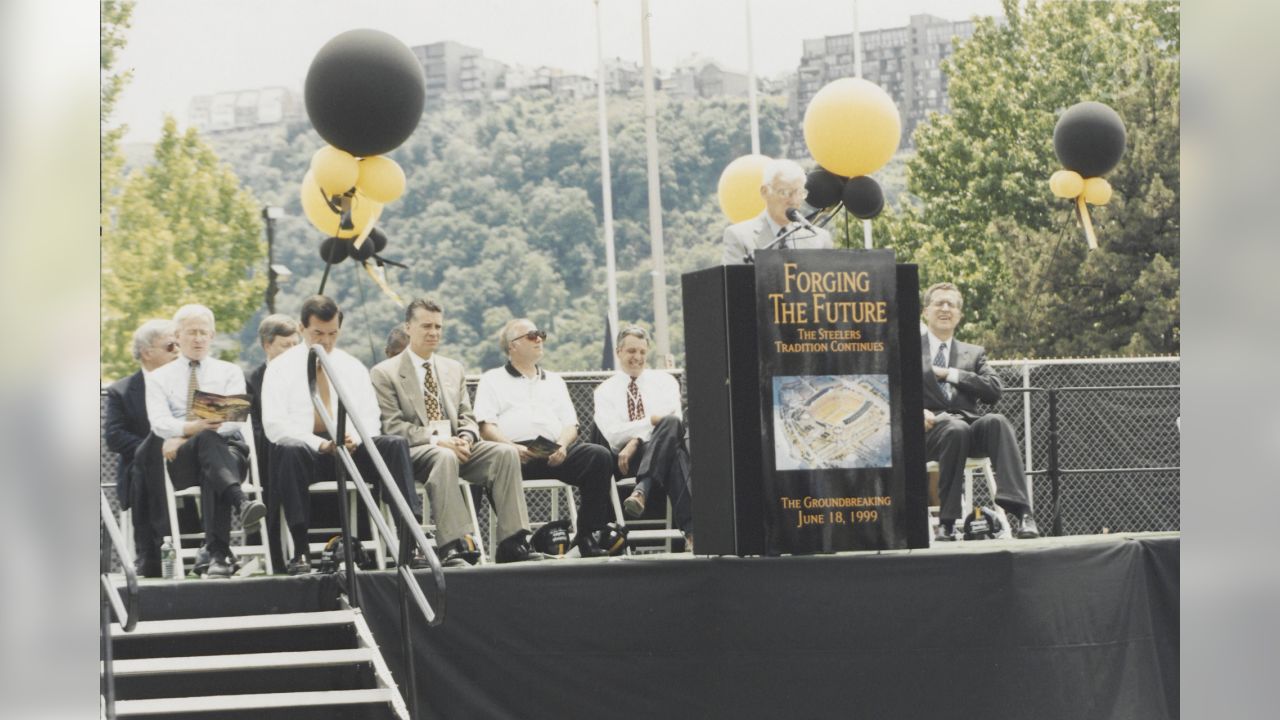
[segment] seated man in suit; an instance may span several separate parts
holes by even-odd
[[[135,332],[132,341],[132,354],[141,366],[140,370],[112,384],[107,391],[107,405],[104,426],[106,443],[111,450],[118,454],[117,496],[122,509],[132,509],[133,529],[136,556],[135,567],[141,577],[157,577],[161,575],[160,540],[167,526],[167,515],[163,499],[144,492],[145,484],[140,477],[147,462],[161,457],[158,451],[147,456],[148,449],[138,452],[151,437],[146,405],[146,379],[153,371],[177,358],[178,348],[172,321],[156,319],[143,323]],[[154,473],[160,472],[158,466],[149,469]]]
[[[273,567],[283,567],[285,563],[281,551],[279,533],[279,499],[273,494],[268,474],[271,444],[267,439],[262,424],[261,401],[261,389],[267,366],[273,359],[300,342],[299,327],[297,321],[286,315],[277,313],[265,316],[259,324],[258,333],[259,341],[267,359],[247,376],[247,388],[251,398],[251,418],[258,464],[258,476],[266,495],[268,512],[266,518],[267,538],[272,558]]]
[[[620,371],[596,387],[594,422],[612,448],[619,477],[636,475],[636,488],[624,503],[624,510],[629,517],[638,517],[644,512],[646,500],[653,486],[665,487],[672,504],[674,525],[684,533],[690,546],[692,539],[691,502],[689,483],[689,459],[684,440],[679,383],[669,373],[649,369],[646,364],[650,335],[642,328],[634,325],[622,329],[617,337],[616,350]]]
[[[458,479],[490,487],[497,515],[497,536],[503,538],[494,554],[497,563],[546,559],[530,549],[527,510],[521,480],[519,455],[514,446],[481,440],[466,388],[462,364],[435,353],[443,334],[443,309],[431,300],[415,299],[405,310],[409,345],[401,354],[377,364],[370,373],[386,432],[407,438],[416,479],[424,483],[436,520],[437,538],[445,566],[462,566],[476,561],[475,542],[467,533],[471,525]]]
[[[291,575],[309,574],[310,484],[334,479],[337,446],[312,402],[307,369],[310,347],[319,344],[325,351],[338,381],[351,400],[348,415],[359,420],[372,439],[399,491],[419,519],[422,505],[414,490],[407,443],[401,436],[379,434],[381,426],[378,404],[365,366],[357,359],[336,346],[344,316],[334,301],[326,296],[314,295],[303,302],[300,315],[303,343],[284,352],[267,365],[262,388],[263,427],[272,447],[270,472],[273,496],[277,492],[295,548],[285,570]],[[357,468],[370,487],[381,488],[381,478],[351,419],[342,444],[354,457]],[[337,398],[327,373],[319,367],[316,374],[317,393],[325,399],[330,416],[336,420]],[[399,524],[398,515],[393,513],[393,521]]]
[[[806,175],[801,166],[791,160],[778,159],[767,162],[762,174],[761,194],[765,201],[765,210],[755,218],[729,226],[723,236],[722,264],[728,265],[752,262],[756,250],[768,247],[803,249],[829,249],[834,246],[830,233],[824,229],[792,221],[786,216],[789,210],[799,211],[806,197]]]
[[[613,492],[610,451],[599,445],[578,441],[578,419],[563,379],[539,366],[546,334],[528,319],[520,318],[507,322],[499,336],[501,349],[509,360],[505,366],[486,371],[479,382],[474,410],[483,439],[514,446],[519,454],[522,476],[527,479],[553,478],[577,487],[581,494],[577,533],[573,541],[583,557],[607,555],[592,534],[605,528],[610,514],[609,492]],[[529,444],[539,438],[557,443],[559,447],[547,456],[529,448]]]
[[[1022,539],[1039,537],[1031,505],[1028,481],[1013,429],[1008,420],[999,413],[978,414],[978,402],[995,403],[1002,395],[1002,382],[987,362],[984,348],[955,340],[954,333],[961,318],[962,301],[959,289],[951,283],[938,283],[927,289],[923,301],[923,314],[927,330],[921,340],[924,357],[923,397],[927,458],[939,463],[940,524],[935,539],[947,541],[955,540],[954,524],[961,516],[964,465],[967,457],[992,457],[997,483],[996,503],[1007,513],[1013,536]]]
[[[179,358],[155,370],[146,381],[147,411],[152,433],[163,440],[162,450],[174,489],[201,486],[201,506],[205,536],[203,550],[208,554],[209,566],[197,561],[196,572],[206,571],[209,578],[227,578],[234,573],[230,544],[231,510],[235,509],[246,532],[253,530],[265,515],[265,507],[260,501],[247,498],[240,487],[248,468],[248,449],[240,435],[243,423],[200,419],[194,412],[193,399],[197,390],[226,395],[245,394],[245,376],[237,365],[210,356],[215,329],[213,312],[203,305],[189,304],[179,309],[173,319],[180,353]],[[153,487],[148,492],[163,492],[163,488]]]

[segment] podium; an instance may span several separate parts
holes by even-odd
[[[765,465],[761,445],[770,441],[763,425],[765,396],[762,386],[755,269],[752,265],[716,266],[682,276],[689,439],[691,457],[692,505],[698,554],[748,556],[781,554],[766,531]],[[922,418],[919,284],[917,266],[897,263],[895,303],[899,345],[896,354],[902,380],[899,391],[903,418]],[[928,533],[923,420],[902,422],[901,432],[905,501],[901,521],[906,547],[928,547]]]

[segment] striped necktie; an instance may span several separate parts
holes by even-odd
[[[199,387],[197,374],[200,363],[193,360],[188,362],[190,367],[187,395],[187,411],[185,419],[189,421],[198,419],[194,409],[194,400],[195,394]]]
[[[629,421],[635,421],[645,418],[645,412],[642,398],[635,378],[632,378],[627,388],[627,400]]]
[[[939,367],[945,368],[949,366],[949,359],[947,351],[947,343],[940,343],[938,351],[933,360],[933,365]],[[939,379],[937,382],[942,393],[947,400],[951,400],[953,391],[949,383],[944,380]]]

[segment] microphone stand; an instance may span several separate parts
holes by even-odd
[[[781,249],[786,249],[786,241],[792,238],[794,234],[801,230],[809,230],[803,224],[796,223],[795,227],[780,235],[765,246],[756,250]],[[745,264],[754,264],[754,253],[744,257]],[[810,234],[803,237],[816,237],[816,233],[810,230]]]

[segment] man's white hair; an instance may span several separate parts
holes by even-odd
[[[188,304],[179,308],[173,318],[173,323],[180,327],[186,320],[197,318],[203,318],[208,320],[211,332],[214,330],[215,325],[214,314],[208,307],[200,304]]]
[[[141,352],[152,345],[156,338],[174,332],[174,324],[171,320],[153,319],[143,323],[135,332],[132,339],[132,355],[136,361],[141,361]]]
[[[805,172],[801,166],[793,160],[785,159],[773,159],[765,163],[762,174],[762,186],[772,186],[776,181],[793,182],[797,180],[804,181],[807,177]]]

